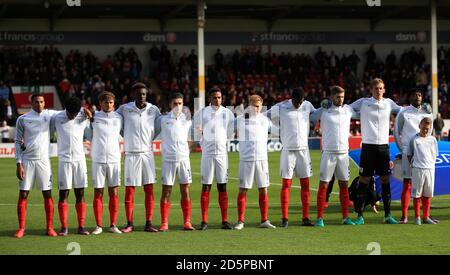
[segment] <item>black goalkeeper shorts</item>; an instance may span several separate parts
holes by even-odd
[[[390,175],[391,172],[390,167],[390,160],[389,145],[385,144],[381,145],[367,144],[362,143],[362,147],[360,163],[360,173],[359,171],[360,176],[370,177],[374,176],[375,173],[381,176]]]

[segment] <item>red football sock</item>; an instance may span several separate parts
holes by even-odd
[[[44,198],[44,204],[46,215],[46,221],[47,229],[53,228],[53,224],[54,208],[53,202],[52,198]]]
[[[319,185],[319,188],[317,196],[317,218],[323,218],[323,214],[326,201],[326,195],[327,189],[326,185]]]
[[[75,204],[77,214],[78,224],[79,227],[84,227],[85,218],[86,214],[86,204],[84,201],[80,203],[76,203],[76,206]]]
[[[221,210],[222,222],[227,222],[228,220],[228,195],[226,191],[224,192],[219,192],[219,205]]]
[[[420,203],[421,199],[419,198],[414,198],[413,200],[413,204],[414,208],[415,218],[419,218],[420,216],[420,207],[421,201]]]
[[[160,204],[161,222],[161,224],[168,224],[168,219],[170,211],[170,202],[165,202],[161,201]]]
[[[348,216],[348,212],[349,214],[348,208],[350,203],[349,196],[348,187],[340,187],[340,202],[342,213],[343,219],[346,219]]]
[[[281,209],[282,213],[282,218],[284,219],[288,219],[288,214],[290,195],[290,188],[292,183],[292,179],[282,179],[282,186],[280,194]]]
[[[405,218],[408,216],[408,209],[410,201],[411,187],[411,180],[407,179],[406,178],[403,182],[403,187],[401,197],[401,203],[402,213],[402,217]]]
[[[125,199],[125,209],[127,221],[129,223],[133,222],[133,217],[134,199],[135,187],[133,186],[126,186]]]
[[[148,185],[144,185],[145,199],[146,222],[147,221],[151,221],[152,219],[154,208],[154,201],[153,184],[146,184]]]
[[[246,199],[246,194],[244,193],[239,193],[237,202],[238,206],[238,221],[243,222],[244,222],[245,217]]]
[[[61,227],[64,228],[68,228],[67,218],[68,214],[68,206],[67,202],[59,202],[58,205],[59,219],[60,217]]]
[[[268,218],[268,202],[269,198],[267,193],[265,194],[260,194],[259,197],[259,204],[261,216],[261,222],[263,222],[267,220]]]
[[[202,218],[202,222],[208,222],[208,211],[210,196],[210,192],[202,191],[201,194],[201,208]]]
[[[426,197],[422,196],[423,212],[423,220],[429,218],[430,214],[431,199],[430,197]]]
[[[184,223],[189,223],[191,222],[190,217],[191,219],[191,201],[189,200],[181,200],[181,205],[183,216]]]
[[[26,198],[19,198],[18,201],[17,208],[17,212],[19,227],[19,229],[25,229],[26,219],[27,200]]]
[[[111,196],[110,194],[109,198],[109,202],[110,220],[110,225],[116,225],[118,212],[118,195],[115,195]]]
[[[102,225],[102,218],[103,206],[102,196],[104,195],[95,193],[94,196],[93,206],[94,210],[94,214],[96,222],[96,225],[101,227]]]
[[[309,178],[302,178],[304,179],[300,179],[301,187],[301,196],[302,206],[303,218],[307,218],[309,217],[310,197],[309,182]]]

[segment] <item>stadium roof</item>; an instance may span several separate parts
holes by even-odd
[[[429,0],[381,0],[381,7],[369,7],[364,0],[259,0],[255,1],[247,0],[206,0],[207,8],[206,15],[207,19],[255,19],[266,20],[270,23],[282,19],[367,19],[374,23],[387,19],[427,19],[430,17]],[[0,0],[0,18],[47,18],[52,19],[69,18],[73,19],[98,18],[115,18],[119,19],[136,18],[143,18],[163,20],[177,19],[196,18],[196,0],[122,0],[113,1],[101,0],[80,0],[83,7],[68,7],[65,0]],[[450,1],[438,0],[437,17],[441,20],[450,20]]]

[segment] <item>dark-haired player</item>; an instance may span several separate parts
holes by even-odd
[[[222,229],[233,229],[228,221],[228,195],[226,190],[226,186],[228,179],[228,164],[227,143],[228,139],[232,138],[234,130],[234,115],[229,109],[222,107],[222,91],[218,88],[212,88],[209,92],[210,106],[201,109],[195,113],[194,118],[195,140],[200,140],[200,144],[202,149],[201,168],[201,180],[202,184],[201,203],[202,221],[200,227],[201,230],[206,230],[208,225],[208,212],[211,186],[214,179],[217,183],[217,187],[219,196],[219,205],[221,210],[222,222]]]
[[[408,210],[411,192],[411,167],[407,157],[407,151],[410,139],[419,132],[419,124],[424,117],[432,118],[431,109],[427,103],[422,104],[423,95],[420,89],[412,89],[409,93],[410,106],[405,107],[397,116],[395,122],[394,135],[396,144],[401,153],[402,161],[403,186],[401,198],[402,217],[399,223],[404,224],[408,223]]]
[[[123,117],[123,131],[125,147],[125,161],[124,165],[126,193],[125,194],[125,208],[127,221],[127,225],[121,230],[125,233],[133,231],[134,192],[136,187],[143,186],[145,194],[145,219],[146,217],[145,231],[150,232],[157,232],[157,229],[152,226],[152,220],[154,205],[154,198],[153,187],[156,180],[155,164],[152,147],[152,142],[158,133],[155,133],[155,123],[160,115],[159,109],[154,105],[147,102],[148,89],[144,83],[137,83],[132,86],[134,101],[120,106],[116,112]]]
[[[59,198],[58,209],[61,225],[60,237],[68,235],[68,203],[69,191],[74,187],[76,202],[75,206],[78,220],[78,234],[85,235],[90,234],[84,227],[86,211],[86,206],[84,198],[84,190],[88,184],[87,171],[83,140],[85,130],[89,123],[85,113],[81,111],[81,100],[72,96],[65,101],[65,111],[59,113],[51,119],[51,131],[57,133],[58,163],[58,178]]]
[[[282,216],[282,227],[288,227],[288,214],[290,194],[290,188],[292,184],[292,178],[294,173],[300,180],[301,188],[302,214],[302,226],[314,226],[309,218],[310,196],[309,184],[309,179],[312,175],[312,168],[308,145],[308,139],[310,127],[310,114],[316,110],[310,102],[304,99],[304,92],[302,88],[297,88],[292,91],[292,96],[290,100],[276,104],[266,113],[272,122],[280,128],[280,136],[283,147],[280,159],[280,169],[282,180],[282,187],[280,196]]]
[[[161,130],[162,150],[162,168],[161,175],[162,191],[160,203],[161,221],[160,231],[167,231],[169,227],[170,197],[177,173],[180,185],[181,199],[180,205],[182,209],[184,222],[183,229],[188,231],[195,230],[191,223],[191,203],[189,190],[192,179],[189,155],[190,153],[188,140],[191,129],[192,122],[183,112],[183,102],[184,96],[180,93],[174,93],[170,98],[170,103],[171,111],[167,114],[160,117],[157,121],[157,131]]]
[[[59,112],[45,109],[45,100],[43,94],[33,94],[31,98],[32,109],[27,113],[19,117],[16,123],[15,148],[16,166],[16,174],[19,181],[19,195],[17,209],[19,228],[14,235],[17,238],[21,238],[25,235],[26,212],[28,195],[31,189],[35,186],[43,194],[46,217],[46,221],[47,235],[53,237],[57,235],[53,228],[53,220],[54,210],[53,201],[51,193],[52,186],[51,173],[51,166],[49,158],[50,138],[50,122],[52,117]]]

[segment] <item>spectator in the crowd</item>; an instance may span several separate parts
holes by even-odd
[[[442,131],[444,127],[445,124],[443,119],[442,118],[440,113],[439,112],[433,122],[434,133],[437,140],[441,140],[442,136]]]
[[[245,48],[225,53],[222,48],[216,50],[211,64],[206,65],[206,90],[216,86],[222,90],[224,103],[230,106],[245,105],[250,95],[259,94],[264,100],[264,104],[268,106],[289,98],[290,91],[295,87],[302,86],[308,98],[317,106],[322,98],[326,97],[330,86],[337,85],[344,87],[347,93],[346,104],[368,94],[367,84],[376,77],[381,77],[386,80],[386,96],[394,99],[397,103],[405,105],[408,101],[405,95],[410,88],[420,85],[428,102],[431,98],[431,89],[429,84],[430,66],[425,63],[425,56],[423,48],[417,50],[413,47],[407,49],[397,57],[393,51],[384,60],[379,59],[372,44],[366,52],[367,58],[366,64],[362,64],[362,71],[357,69],[362,58],[355,51],[335,53],[334,51],[327,52],[322,46],[313,53],[269,52],[263,53],[260,48]],[[35,48],[0,48],[0,75],[6,84],[23,85],[53,85],[58,87],[62,82],[60,94],[72,94],[86,101],[88,105],[96,104],[98,93],[106,89],[111,90],[116,94],[117,103],[130,101],[130,87],[137,79],[146,78],[149,86],[148,77],[155,78],[163,94],[161,99],[156,93],[147,98],[160,107],[166,105],[165,93],[173,89],[176,85],[170,85],[174,77],[179,91],[183,92],[190,101],[198,96],[197,67],[197,56],[194,49],[189,52],[179,53],[174,49],[169,50],[167,46],[154,44],[149,50],[150,58],[150,72],[147,77],[142,74],[142,64],[135,50],[121,47],[114,53],[108,54],[106,59],[101,60],[89,51],[85,55],[78,50],[73,50],[64,56],[55,47]],[[450,67],[447,62],[450,58],[450,50],[442,46],[439,50],[439,111],[444,119],[450,116],[450,96],[448,85],[450,78]],[[1,113],[4,117],[5,107],[0,102]],[[65,85],[65,77],[70,85]]]
[[[10,133],[10,126],[8,126],[6,121],[2,121],[1,123],[0,130],[2,141],[2,143],[7,143],[11,142]]]
[[[14,125],[15,123],[15,117],[14,113],[13,108],[11,105],[11,101],[7,99],[8,100],[5,100],[4,114],[1,115],[7,120],[8,125]]]
[[[214,56],[215,64],[217,68],[218,69],[222,69],[224,61],[224,57],[223,54],[222,54],[220,49],[217,49],[216,54]]]

